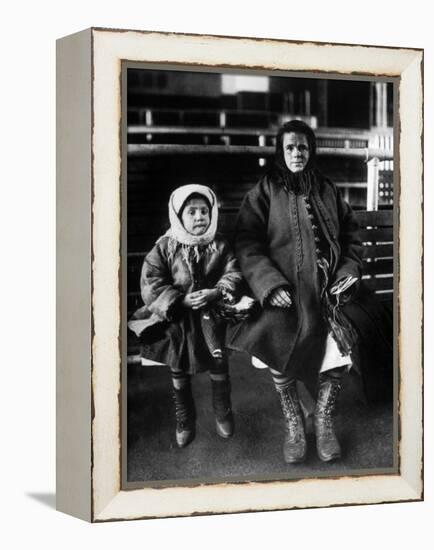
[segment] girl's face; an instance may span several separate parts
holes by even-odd
[[[183,210],[181,219],[186,231],[196,236],[200,236],[206,232],[210,224],[210,213],[206,201],[200,198],[193,198],[187,202]]]
[[[303,171],[307,164],[310,156],[309,148],[307,138],[304,134],[296,132],[290,132],[283,135],[283,145],[284,157],[287,168],[294,173],[299,173]]]

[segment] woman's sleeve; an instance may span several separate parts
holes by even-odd
[[[228,294],[233,297],[237,296],[241,292],[241,288],[243,280],[242,274],[237,259],[227,242],[223,242],[223,248],[222,252],[223,258],[223,265],[222,274],[215,286],[222,292],[224,296]]]
[[[339,232],[339,243],[341,247],[341,254],[339,263],[335,275],[335,279],[333,284],[348,276],[353,276],[360,279],[363,264],[362,260],[363,248],[359,235],[359,228],[358,223],[350,206],[343,198],[339,190],[340,189],[336,189],[337,197],[337,209],[340,229]]]
[[[145,304],[151,312],[158,314],[164,320],[171,321],[174,310],[184,295],[180,290],[173,286],[173,282],[166,257],[161,245],[157,243],[145,258],[142,268],[140,284],[142,298]]]
[[[269,255],[269,248],[267,230],[270,205],[269,193],[266,188],[266,180],[263,180],[246,195],[241,206],[236,227],[235,246],[236,253],[243,274],[256,298],[263,305],[272,291],[280,287],[289,286],[289,283],[273,262]]]

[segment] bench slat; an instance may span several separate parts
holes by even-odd
[[[393,257],[394,247],[393,243],[388,244],[381,244],[365,245],[363,250],[364,254],[364,259],[375,258],[382,258]]]
[[[385,243],[389,242],[393,242],[393,227],[384,227],[382,228],[364,229],[360,229],[359,232],[360,237],[363,243],[370,242],[374,243],[379,242]]]
[[[394,290],[393,276],[390,277],[369,277],[363,278],[363,282],[373,291],[377,291]]]
[[[393,259],[380,259],[370,262],[364,262],[363,271],[364,275],[386,275],[393,274]]]
[[[389,227],[393,226],[393,210],[386,209],[388,210],[368,211],[354,211],[355,217],[359,224],[361,228],[365,228],[368,226],[384,226]]]

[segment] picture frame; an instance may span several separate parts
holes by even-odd
[[[422,500],[423,496],[423,369],[422,360],[423,284],[422,262],[423,252],[422,210],[423,206],[423,50],[386,47],[305,42],[93,28],[58,40],[57,49],[57,454],[57,509],[91,522],[333,506]],[[150,486],[126,490],[122,488],[122,427],[125,416],[122,400],[122,366],[125,361],[125,329],[122,322],[122,220],[125,215],[121,182],[125,164],[122,160],[122,64],[126,62],[172,67],[216,68],[329,75],[396,79],[399,134],[396,166],[398,233],[394,238],[398,248],[395,319],[397,324],[399,433],[397,473],[326,478],[210,483],[175,484],[157,488]]]

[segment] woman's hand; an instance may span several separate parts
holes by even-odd
[[[221,294],[220,290],[216,289],[203,289],[198,291],[193,292],[186,295],[183,300],[183,305],[188,308],[195,310],[200,309],[212,302],[221,298]]]
[[[338,304],[344,304],[350,301],[355,293],[357,292],[360,280],[358,278],[353,276],[347,276],[342,278],[338,281],[334,283],[330,289],[330,295],[333,296]]]
[[[290,293],[287,289],[281,287],[272,291],[268,299],[269,304],[274,307],[288,308],[292,306],[292,301]]]

